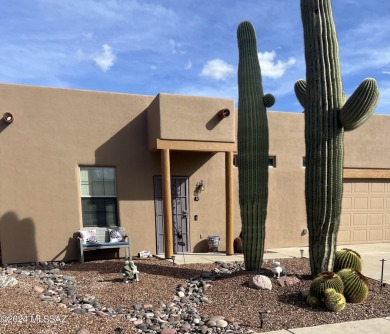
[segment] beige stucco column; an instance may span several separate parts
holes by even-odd
[[[170,161],[170,149],[163,149],[161,152],[162,181],[162,189],[164,220],[164,236],[165,254],[165,258],[171,258],[173,255],[173,233],[172,228],[173,224],[172,219],[172,209],[171,188],[171,184]]]
[[[233,241],[234,227],[234,201],[233,186],[234,182],[233,177],[233,152],[231,151],[225,153],[225,162],[226,184],[226,255],[233,255],[234,253]]]

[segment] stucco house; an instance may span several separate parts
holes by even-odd
[[[0,84],[0,246],[2,263],[78,260],[78,232],[82,227],[107,226],[122,226],[131,237],[133,255],[147,249],[153,254],[167,254],[167,243],[172,243],[172,253],[208,252],[207,236],[220,236],[221,240],[218,250],[232,254],[232,239],[240,234],[241,227],[240,212],[238,202],[238,171],[235,165],[237,116],[233,100],[165,94],[152,96]],[[379,242],[390,242],[390,116],[375,115],[358,130],[345,134],[344,197],[339,242],[345,244]],[[266,248],[308,245],[307,236],[301,233],[306,226],[304,192],[305,154],[303,113],[268,111],[270,137],[269,184]],[[113,257],[115,250],[90,252],[90,258]],[[164,230],[164,220],[168,222]]]

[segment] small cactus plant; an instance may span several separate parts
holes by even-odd
[[[325,305],[330,311],[334,312],[338,312],[344,309],[346,305],[346,300],[343,294],[341,293],[336,292],[336,290],[332,288],[329,288],[325,290]]]
[[[367,278],[363,275],[356,269],[347,268],[341,270],[337,273],[343,281],[344,287],[344,294],[348,302],[355,303],[363,303],[367,299],[368,295],[368,282]]]
[[[268,191],[268,162],[269,140],[267,115],[266,108],[273,105],[275,98],[269,94],[263,95],[261,72],[258,56],[256,36],[253,25],[249,21],[244,21],[238,26],[237,35],[239,52],[238,81],[239,98],[238,105],[238,128],[237,132],[238,152],[239,187],[239,200],[242,224],[244,261],[246,270],[259,270],[263,260],[265,236],[265,224],[267,211]]]
[[[308,295],[308,297],[306,299],[307,304],[312,307],[316,307],[320,305],[321,304],[321,300],[317,297],[316,296]]]
[[[318,275],[312,282],[310,286],[310,295],[318,298],[322,301],[325,296],[325,290],[329,288],[333,288],[337,293],[343,293],[344,287],[343,282],[340,277],[340,276],[333,272],[323,272]]]
[[[360,273],[362,270],[362,262],[360,254],[359,255],[356,251],[346,248],[344,248],[338,251],[337,251],[335,256],[334,271],[336,272],[342,269],[349,268],[358,270]]]

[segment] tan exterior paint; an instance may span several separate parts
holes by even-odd
[[[144,249],[156,252],[153,175],[161,175],[161,153],[156,151],[158,141],[165,143],[204,143],[196,151],[170,150],[170,171],[172,176],[187,176],[189,180],[189,204],[190,248],[192,252],[207,251],[207,235],[219,235],[221,239],[220,251],[226,250],[226,200],[225,153],[235,147],[235,127],[236,119],[233,100],[160,94],[156,97],[113,93],[22,86],[2,84],[0,88],[0,116],[7,112],[14,116],[14,121],[10,124],[0,120],[0,246],[3,263],[56,260],[77,260],[77,231],[82,227],[79,170],[79,166],[114,166],[116,171],[119,223],[132,238],[132,255]],[[304,199],[304,169],[301,162],[304,155],[303,114],[269,112],[270,144],[270,155],[276,156],[276,168],[270,168],[266,248],[307,245],[307,236],[301,236],[301,230],[306,227]],[[387,137],[390,132],[390,117],[375,115],[361,128],[345,135],[345,167],[352,169],[373,169],[390,170],[390,142]],[[238,203],[238,170],[233,168],[234,237],[240,233],[240,213]],[[192,195],[196,185],[202,179],[206,188],[200,195],[200,201],[194,201]],[[232,111],[228,118],[216,120],[216,113],[223,108],[228,108]],[[201,150],[210,142],[220,145],[217,150]]]

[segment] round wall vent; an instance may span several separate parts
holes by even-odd
[[[4,114],[3,117],[4,121],[9,124],[13,122],[14,121],[14,117],[10,112],[9,114],[8,112]]]

